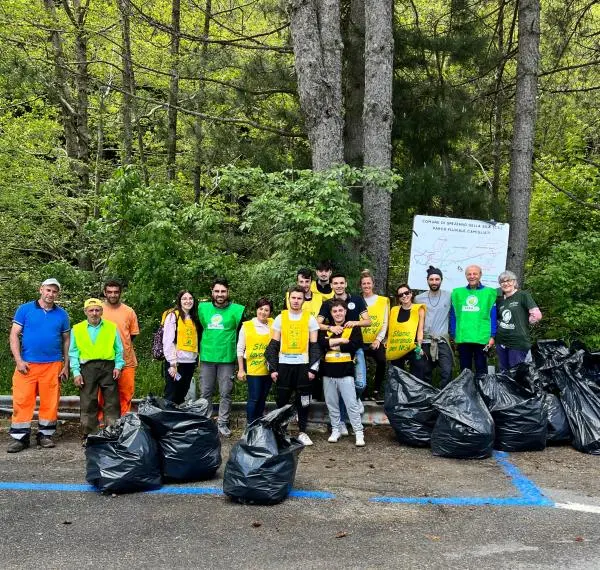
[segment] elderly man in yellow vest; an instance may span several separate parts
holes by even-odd
[[[109,425],[115,422],[120,414],[118,379],[125,364],[123,357],[123,346],[115,324],[102,318],[103,308],[100,299],[92,298],[85,301],[84,308],[87,319],[73,326],[71,333],[71,342],[69,352],[70,365],[74,378],[74,384],[80,388],[80,417],[84,441],[90,433],[94,433],[98,428],[97,414],[98,410],[98,391],[101,391],[104,402],[103,411],[105,424]]]

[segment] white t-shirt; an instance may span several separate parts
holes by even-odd
[[[308,351],[300,354],[288,354],[280,352],[279,355],[279,362],[283,364],[306,364],[309,362]],[[319,331],[319,327],[318,323],[314,316],[311,315],[309,319],[309,332]],[[281,333],[281,324],[282,320],[280,314],[274,320],[272,328]],[[289,312],[288,314],[290,321],[298,321],[302,318],[302,313],[295,313]]]

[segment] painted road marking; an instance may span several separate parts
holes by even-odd
[[[547,507],[554,506],[554,502],[544,496],[542,492],[532,481],[525,477],[515,465],[510,462],[508,453],[500,451],[494,451],[493,456],[500,468],[509,478],[511,483],[518,492],[518,496],[501,498],[495,497],[400,497],[388,496],[372,497],[370,501],[380,503],[426,504],[453,506],[526,506]]]
[[[578,511],[583,512],[600,514],[600,506],[592,505],[587,505],[576,503],[572,503],[569,502],[565,503],[555,503],[555,507],[563,509]]]

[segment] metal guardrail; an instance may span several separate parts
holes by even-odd
[[[385,413],[382,405],[367,401],[364,405],[365,410],[362,416],[362,421],[364,425],[389,425],[389,421]],[[79,396],[62,396],[59,401],[59,419],[79,419]],[[318,402],[312,402],[309,411],[309,423],[316,424],[325,424],[329,423],[329,418],[327,408],[324,402],[316,401]],[[12,406],[13,398],[9,395],[0,395],[0,414],[13,414]],[[246,402],[232,402],[232,415],[237,419],[242,420],[241,424],[245,420]],[[142,399],[133,399],[131,408],[135,411]],[[275,402],[267,402],[266,409],[269,411],[275,408]],[[218,404],[214,404],[215,412],[218,408]],[[36,405],[39,405],[39,398],[37,398]],[[33,416],[37,417],[37,409]]]

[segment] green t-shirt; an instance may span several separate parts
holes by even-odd
[[[509,297],[505,299],[498,300],[497,305],[497,312],[498,324],[496,336],[496,342],[508,348],[523,350],[527,350],[531,348],[531,342],[528,329],[529,321],[529,310],[538,307],[529,292],[518,290]]]
[[[230,363],[236,360],[236,334],[244,312],[244,306],[232,303],[223,308],[217,307],[210,301],[199,303],[198,308],[198,316],[203,329],[200,347],[200,360],[204,362],[219,363]]]

